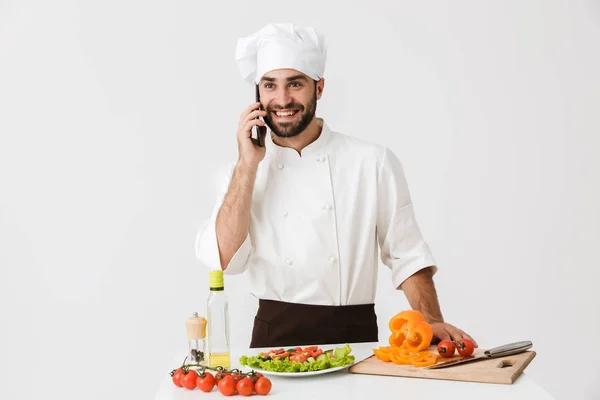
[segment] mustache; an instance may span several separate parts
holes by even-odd
[[[283,106],[277,105],[272,105],[268,106],[266,111],[270,112],[280,110],[290,109],[294,109],[303,110],[304,108],[302,104],[292,102]]]

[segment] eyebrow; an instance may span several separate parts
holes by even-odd
[[[286,81],[291,82],[289,81],[300,80],[307,81],[307,79],[305,75],[296,75],[286,78]],[[278,79],[275,78],[267,77],[263,77],[260,81],[274,82]]]

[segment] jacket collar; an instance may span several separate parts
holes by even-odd
[[[319,156],[325,153],[328,145],[331,134],[331,130],[325,122],[323,118],[316,118],[318,124],[321,128],[321,132],[317,139],[302,149],[300,155],[294,148],[283,147],[276,144],[273,141],[271,132],[267,135],[268,149],[278,156],[292,159],[315,155]]]

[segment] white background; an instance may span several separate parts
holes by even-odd
[[[596,348],[600,339],[597,250],[600,243],[600,161],[598,154],[600,127],[600,5],[593,1],[381,1],[360,2],[200,1],[5,1],[0,1],[0,287],[2,325],[0,331],[0,397],[9,399],[53,397],[65,399],[151,398],[170,367],[171,356],[186,343],[184,321],[195,309],[204,314],[208,271],[195,261],[193,242],[199,223],[211,213],[221,172],[236,156],[235,133],[240,112],[253,100],[253,88],[241,80],[234,62],[235,41],[273,21],[315,26],[328,36],[329,54],[324,95],[316,111],[333,129],[390,147],[404,163],[420,226],[438,260],[437,288],[446,320],[472,334],[484,348],[519,340],[532,340],[538,355],[525,372],[558,399],[600,399]],[[231,307],[233,346],[247,345],[256,304],[240,275],[226,280]],[[389,270],[381,268],[377,307],[382,341],[387,337],[386,322],[393,314],[409,307],[402,293],[393,291]]]

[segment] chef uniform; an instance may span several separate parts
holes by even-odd
[[[252,201],[249,233],[225,269],[225,274],[246,274],[253,295],[259,299],[259,308],[255,318],[250,347],[275,347],[304,344],[356,343],[378,341],[378,331],[374,306],[378,272],[378,246],[383,264],[391,269],[393,282],[396,287],[417,271],[431,266],[434,274],[437,270],[433,256],[418,227],[404,173],[400,161],[390,149],[331,130],[323,119],[316,118],[322,132],[316,140],[298,152],[292,148],[280,147],[267,134],[265,159],[258,166]],[[322,38],[311,28],[297,28],[290,24],[274,24],[238,42],[238,65],[244,78],[258,82],[264,73],[277,68],[296,68],[316,80],[322,76],[325,54]],[[216,234],[216,219],[233,173],[233,163],[211,216],[199,230],[196,240],[196,253],[200,262],[212,269],[221,269]]]

